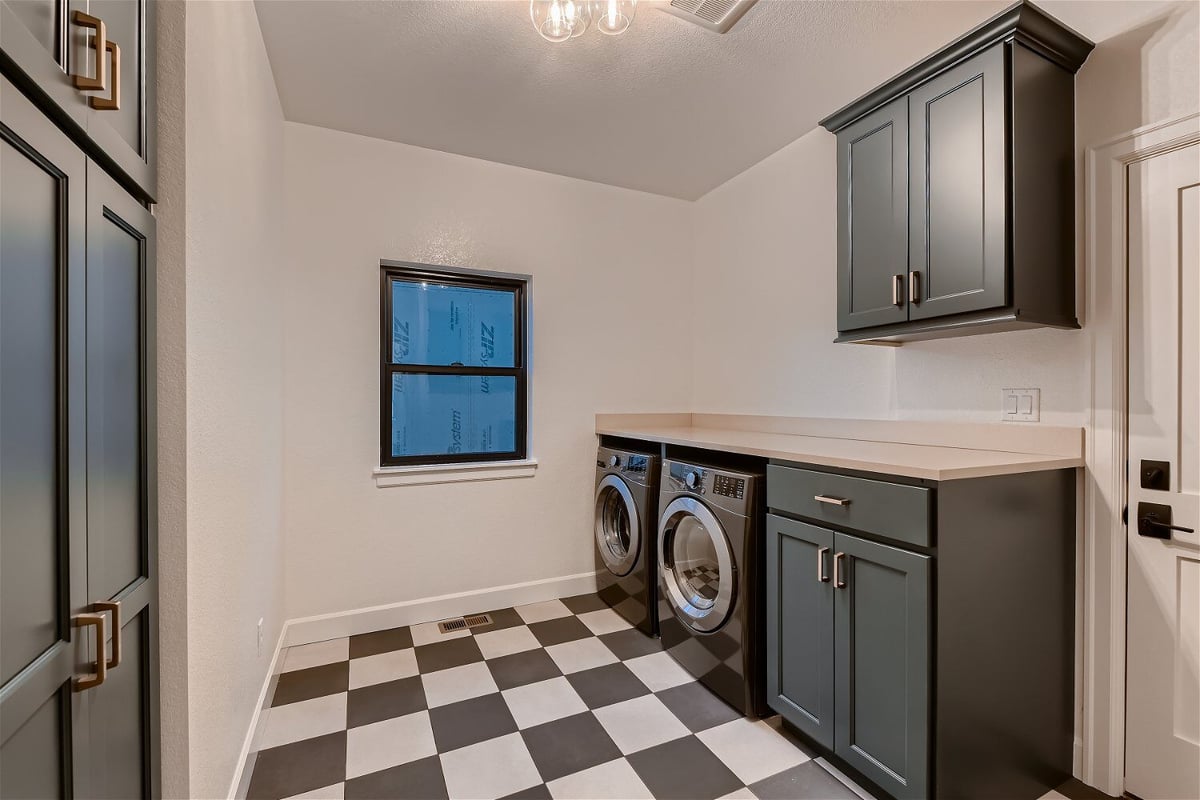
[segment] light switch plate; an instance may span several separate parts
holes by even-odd
[[[1002,421],[1031,422],[1040,421],[1040,388],[1007,388],[1002,390]]]

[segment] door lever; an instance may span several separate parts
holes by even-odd
[[[1168,505],[1142,502],[1138,504],[1138,534],[1145,537],[1156,538],[1167,540],[1171,539],[1171,531],[1178,531],[1188,533],[1195,533],[1195,529],[1172,524],[1172,508]]]

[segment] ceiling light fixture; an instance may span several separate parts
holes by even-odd
[[[628,29],[636,12],[637,0],[530,0],[530,17],[535,29],[547,41],[560,42],[584,34],[595,18],[597,29],[606,35],[617,35]]]

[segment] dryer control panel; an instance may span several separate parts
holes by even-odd
[[[739,499],[743,499],[745,491],[745,479],[717,473],[714,478],[713,491],[715,494],[727,497]]]

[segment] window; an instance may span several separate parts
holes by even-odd
[[[522,460],[527,457],[527,313],[528,277],[460,270],[384,261],[381,265],[381,466],[431,465],[470,462]]]

